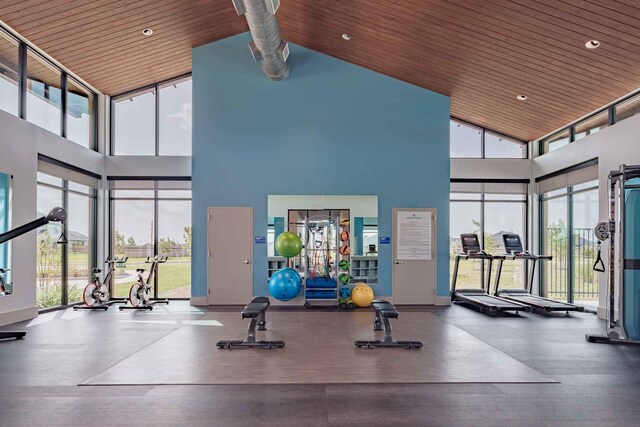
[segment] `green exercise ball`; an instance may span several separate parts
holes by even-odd
[[[278,254],[287,258],[295,257],[295,256],[299,255],[302,249],[302,242],[300,238],[297,234],[288,231],[283,233],[278,236],[275,242],[275,248]]]

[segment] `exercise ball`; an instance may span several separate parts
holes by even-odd
[[[275,248],[278,254],[287,258],[295,257],[295,256],[299,255],[302,249],[302,242],[300,238],[297,234],[287,231],[280,234],[277,238],[275,242]]]
[[[297,271],[291,268],[283,268],[272,275],[268,284],[270,294],[276,299],[283,301],[288,301],[298,296],[302,286],[302,281],[301,277]]]
[[[374,293],[370,286],[363,283],[357,283],[354,287],[351,292],[351,298],[355,304],[359,307],[366,307],[370,306],[374,298]]]

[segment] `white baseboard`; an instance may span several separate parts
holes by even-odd
[[[449,296],[436,296],[435,305],[438,306],[450,306],[451,304],[451,297]]]
[[[6,313],[0,314],[0,326],[6,325],[31,319],[38,317],[38,307],[33,307],[29,308]]]
[[[205,295],[204,297],[196,296],[197,297],[192,296],[190,299],[190,305],[193,306],[208,306],[208,299]]]
[[[598,307],[597,310],[597,317],[600,319],[606,320],[607,318],[607,311],[606,309],[602,307]]]

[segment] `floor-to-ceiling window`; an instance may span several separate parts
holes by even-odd
[[[61,223],[50,223],[37,230],[37,255],[36,259],[37,283],[37,306],[42,309],[79,302],[82,298],[82,290],[91,278],[91,269],[95,264],[96,245],[95,240],[96,190],[94,185],[85,185],[95,178],[82,179],[83,183],[72,181],[62,168],[41,161],[38,169],[56,172],[61,171],[57,176],[42,172],[38,172],[37,207],[37,217],[45,216],[53,207],[62,207],[68,212],[64,230],[68,244],[58,244],[59,239],[63,231]]]
[[[597,249],[597,241],[593,230],[598,221],[598,180],[589,181],[541,192],[541,250],[554,258],[550,261],[541,265],[542,276],[542,288],[545,295],[551,298],[596,307],[598,299],[598,275],[593,270]],[[561,183],[562,181],[572,183],[571,175],[551,178],[548,184],[540,183],[544,188],[555,187],[562,184],[554,184],[552,180]],[[597,174],[597,166],[591,166],[591,175]],[[585,168],[580,173],[584,176],[589,176],[589,170]]]
[[[111,217],[111,250],[115,257],[128,256],[127,265],[120,265],[114,279],[113,288],[115,297],[127,297],[130,286],[136,281],[136,268],[145,268],[145,278],[150,265],[146,263],[147,257],[167,256],[169,261],[159,266],[153,285],[153,296],[159,298],[190,298],[191,276],[191,199],[190,180],[174,181],[158,180],[132,181],[110,181]]]
[[[518,233],[526,246],[527,197],[526,195],[527,183],[499,183],[455,182],[451,184],[452,192],[450,196],[450,246],[451,274],[453,274],[455,255],[461,251],[460,235],[466,233],[478,234],[484,251],[493,254],[504,254],[504,248],[502,237],[505,233]],[[480,261],[476,260],[460,261],[457,286],[462,287],[479,287],[487,272]],[[504,261],[500,286],[507,288],[522,288],[525,284],[524,265],[522,261]]]

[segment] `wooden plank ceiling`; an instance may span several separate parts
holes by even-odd
[[[451,96],[452,116],[525,140],[535,139],[640,87],[640,2],[635,0],[320,0],[283,0],[278,15],[286,40],[431,90]],[[191,48],[248,30],[245,20],[235,14],[230,0],[0,0],[0,19],[104,93],[113,95],[188,72],[191,67]],[[600,40],[601,48],[588,51],[583,45],[590,39]],[[154,28],[154,36],[144,38],[140,32],[147,27]],[[517,94],[527,94],[528,101],[516,101]],[[340,38],[343,32],[353,36],[348,42]]]

